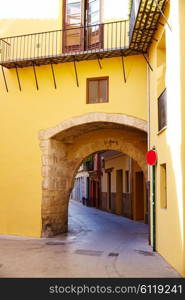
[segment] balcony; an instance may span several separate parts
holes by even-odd
[[[76,27],[59,30],[23,35],[8,37],[0,39],[0,65],[9,68],[20,68],[24,67],[45,65],[96,59],[100,62],[100,59],[121,56],[125,56],[141,54],[145,54],[148,50],[153,38],[162,13],[164,10],[166,0],[133,0],[131,11],[130,20],[105,23],[81,27]]]
[[[154,38],[155,33],[158,28],[159,24],[162,26],[164,25],[166,21],[164,18],[164,13],[165,7],[167,0],[133,0],[130,18],[130,31],[129,33],[130,37],[130,41],[129,48],[134,51],[138,51],[140,53],[146,53],[155,37]],[[163,23],[160,23],[161,16],[163,16]]]
[[[16,36],[0,39],[0,64],[5,67],[9,68],[20,67],[26,67],[34,65],[44,65],[54,63],[54,64],[66,62],[79,61],[105,58],[125,55],[136,54],[136,52],[129,49],[129,39],[128,35],[129,29],[129,21],[119,21],[117,22],[113,22],[83,27],[74,27],[69,29],[52,31]]]

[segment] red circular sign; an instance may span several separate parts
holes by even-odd
[[[157,155],[156,151],[152,150],[149,150],[146,155],[146,161],[148,165],[155,165],[157,161]]]

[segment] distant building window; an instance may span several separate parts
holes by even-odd
[[[162,93],[158,99],[158,130],[160,131],[162,129],[167,126],[167,99],[166,99],[167,97],[166,88],[163,93]]]
[[[109,80],[108,77],[102,77],[100,78],[93,78],[87,79],[87,103],[101,103],[108,102],[108,84]]]
[[[101,158],[101,168],[104,169],[105,169],[105,160],[102,156]]]
[[[161,208],[166,209],[167,209],[167,176],[166,165],[165,163],[160,165],[160,198]]]

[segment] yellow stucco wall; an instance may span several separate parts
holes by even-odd
[[[183,172],[184,166],[182,163],[181,152],[184,145],[182,138],[182,132],[184,125],[182,127],[182,114],[181,107],[183,100],[184,87],[181,79],[180,66],[182,66],[182,56],[180,56],[180,47],[184,50],[184,38],[182,34],[179,30],[183,27],[182,21],[185,16],[185,10],[179,8],[184,5],[183,0],[176,1],[172,0],[170,11],[168,6],[166,10],[166,15],[169,16],[169,23],[172,27],[172,31],[165,25],[166,41],[166,76],[165,71],[164,60],[159,69],[158,61],[159,62],[164,53],[159,53],[158,44],[154,42],[149,54],[151,64],[155,71],[150,73],[150,82],[149,86],[150,94],[150,123],[151,133],[150,146],[155,146],[158,154],[158,161],[156,169],[156,235],[157,251],[177,270],[185,276],[185,266],[183,261],[185,252],[184,241],[185,236],[184,229],[184,210],[183,187]],[[166,85],[167,91],[167,128],[159,133],[158,130],[158,114],[157,99]],[[167,170],[167,209],[161,208],[160,189],[160,165],[166,162]],[[160,28],[156,36],[160,42],[164,28]]]
[[[54,66],[57,84],[57,90],[54,89],[53,80],[50,66],[36,67],[39,86],[39,90],[37,92],[32,68],[24,68],[19,70],[19,73],[22,89],[21,93],[19,90],[15,70],[5,70],[9,90],[8,94],[5,89],[2,74],[0,76],[1,125],[0,129],[1,135],[0,161],[1,169],[1,175],[0,186],[1,190],[0,213],[0,233],[7,234],[14,234],[30,236],[40,236],[41,224],[41,151],[39,147],[39,141],[38,137],[39,131],[56,125],[64,120],[90,112],[122,113],[142,119],[146,121],[147,116],[146,97],[146,64],[142,56],[126,57],[125,62],[128,83],[124,84],[121,61],[121,58],[104,59],[102,62],[103,69],[101,71],[97,61],[81,62],[77,63],[80,87],[76,87],[76,82],[73,63],[67,63]],[[86,78],[101,76],[109,76],[109,103],[95,104],[86,104]]]
[[[181,38],[180,39],[180,53],[181,61],[180,68],[181,82],[180,80],[181,88],[181,129],[182,127],[181,136],[182,140],[181,149],[181,162],[183,167],[182,170],[183,185],[182,190],[183,188],[183,199],[185,199],[185,185],[184,183],[185,181],[185,117],[184,119],[185,113],[185,66],[185,54],[184,56],[185,50],[185,38],[184,40],[185,32],[184,20],[185,10],[185,3],[184,1],[180,1],[179,6],[179,19],[180,23],[179,34]],[[181,227],[183,222],[182,237],[183,235],[182,241],[182,245],[184,250],[183,261],[183,274],[185,274],[185,200],[184,201],[182,205],[181,221]]]
[[[150,145],[157,147],[158,157],[156,190],[157,196],[157,251],[185,277],[185,210],[184,206],[185,148],[185,106],[184,102],[185,94],[185,60],[184,56],[185,50],[184,28],[185,6],[184,0],[170,0],[171,6],[169,21],[172,27],[172,33],[166,25],[166,84],[168,92],[167,100],[168,104],[167,112],[168,118],[168,125],[166,130],[158,134],[157,121],[157,99],[164,86],[164,76],[165,66],[158,66],[165,51],[157,49],[158,44],[154,42],[149,54],[151,64],[155,72],[150,72],[150,80],[147,80],[146,63],[142,56],[125,57],[125,64],[128,83],[124,84],[121,58],[103,59],[101,64],[104,69],[100,70],[97,61],[86,61],[77,63],[77,67],[80,87],[76,87],[76,82],[73,63],[65,63],[54,66],[57,84],[57,89],[55,90],[50,66],[44,66],[36,67],[39,87],[37,92],[32,68],[24,68],[19,70],[22,92],[19,91],[15,70],[5,70],[9,91],[6,92],[1,72],[0,77],[0,89],[1,119],[0,132],[1,136],[0,159],[1,170],[0,175],[0,234],[13,234],[39,237],[41,232],[41,200],[42,196],[41,157],[38,135],[40,131],[54,126],[64,120],[90,112],[121,113],[141,119],[147,120],[147,81],[149,86],[150,104],[150,126],[151,134]],[[6,36],[60,29],[62,22],[60,9],[58,19],[37,20],[22,20],[16,19],[0,20],[0,31],[1,37]],[[93,104],[86,104],[86,79],[92,77],[100,77],[109,75],[109,103]],[[168,205],[167,209],[160,209],[160,173],[159,166],[163,163],[167,163],[167,185]],[[155,37],[161,38],[163,28],[162,26]]]
[[[6,37],[32,33],[43,32],[47,31],[60,29],[59,24],[57,19],[0,19],[0,33],[1,37]]]

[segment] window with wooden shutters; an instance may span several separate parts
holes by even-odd
[[[158,129],[159,131],[163,129],[163,128],[167,126],[167,101],[166,97],[167,99],[167,94],[166,89],[165,89],[158,99]]]
[[[86,19],[86,25],[87,27],[85,31],[86,49],[100,49],[102,48],[103,38],[103,26],[99,25],[98,25],[101,21],[101,0],[86,0],[86,11],[85,15]]]
[[[104,77],[102,78],[97,78],[87,79],[87,103],[101,103],[108,102],[108,85],[109,81],[108,77]]]
[[[63,51],[66,52],[70,52],[83,50],[83,28],[82,30],[83,22],[83,4],[82,0],[66,0],[64,1],[63,22],[63,29],[64,27],[63,36]]]
[[[101,0],[63,0],[63,50],[65,53],[88,50],[93,49],[101,49],[103,43],[102,38],[103,40],[103,27],[99,24],[101,20]]]

